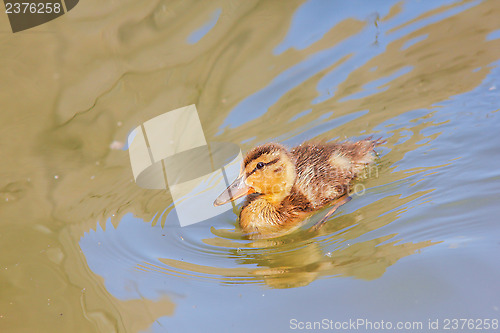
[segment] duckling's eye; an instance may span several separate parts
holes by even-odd
[[[256,166],[257,169],[261,169],[266,165],[262,162],[258,162]]]

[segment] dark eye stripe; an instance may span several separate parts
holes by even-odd
[[[266,166],[274,164],[278,162],[280,158],[279,157],[269,162],[265,163],[264,162],[264,166]],[[247,173],[246,177],[248,177],[252,174],[257,170],[259,169],[256,167],[249,173]]]

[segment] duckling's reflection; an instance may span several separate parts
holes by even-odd
[[[371,231],[382,227],[399,218],[397,210],[382,216],[389,206],[396,207],[409,202],[426,193],[420,192],[406,198],[386,197],[355,212],[332,219],[320,229],[312,232],[307,226],[291,234],[279,238],[255,240],[242,244],[237,230],[211,230],[217,237],[205,239],[205,243],[214,246],[227,248],[230,257],[243,267],[221,269],[193,264],[170,259],[159,259],[165,264],[175,269],[213,275],[223,275],[225,283],[236,283],[245,281],[262,282],[272,288],[289,288],[307,285],[321,277],[351,277],[369,280],[381,277],[388,268],[402,258],[415,253],[420,249],[439,243],[430,240],[418,242],[404,242],[396,238],[397,234],[390,234],[363,241],[355,240]],[[363,213],[366,209],[378,213],[369,215],[379,217],[372,220],[364,220]]]

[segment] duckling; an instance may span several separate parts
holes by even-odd
[[[331,205],[331,209],[316,227],[322,224],[341,205],[349,201],[349,188],[355,178],[375,159],[374,148],[385,142],[380,139],[374,140],[370,138],[355,142],[348,141],[340,142],[306,142],[290,150],[281,144],[271,143],[256,147],[246,154],[238,177],[214,202],[215,207],[244,196],[248,195],[240,213],[239,221],[242,231],[251,238],[268,238],[287,233],[299,227],[301,221],[323,207]]]

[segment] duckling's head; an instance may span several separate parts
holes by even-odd
[[[295,182],[296,176],[296,170],[295,165],[290,155],[285,147],[281,145],[273,143],[269,143],[255,148],[248,153],[243,162],[239,177],[215,200],[214,205],[218,206],[248,194],[253,193],[260,193],[265,199],[274,204],[281,202],[290,192]]]

